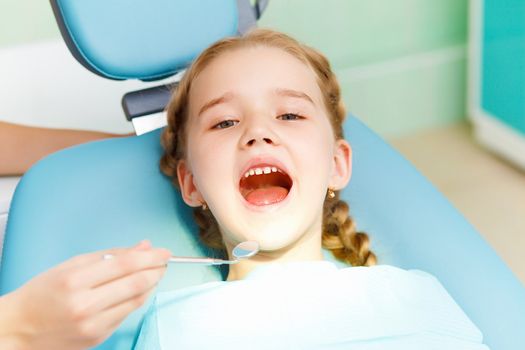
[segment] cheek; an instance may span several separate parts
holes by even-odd
[[[298,178],[299,182],[309,193],[318,192],[323,192],[328,185],[330,173],[331,161],[333,157],[333,149],[331,140],[318,132],[317,134],[312,134],[305,138],[303,137],[299,142],[295,143],[293,152],[294,152],[298,169]]]
[[[318,170],[324,170],[330,163],[331,159],[333,156],[333,148],[334,142],[332,133],[330,128],[323,124],[318,124],[308,132],[297,137],[297,144],[299,144],[298,150],[301,150],[306,162]]]
[[[188,151],[188,156],[191,162],[192,168],[195,178],[195,182],[198,188],[202,192],[207,192],[221,190],[231,181],[233,165],[233,153],[226,143],[211,137],[200,136],[197,143],[192,143]]]
[[[203,192],[205,183],[203,181],[207,173],[209,173],[211,166],[210,162],[214,155],[212,154],[213,148],[209,149],[198,137],[198,135],[190,134],[188,136],[187,151],[186,155],[187,159],[190,164],[193,176],[193,180],[197,188],[201,192]],[[199,142],[195,142],[195,140],[199,139]]]

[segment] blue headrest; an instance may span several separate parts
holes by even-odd
[[[94,73],[112,79],[129,79],[156,80],[173,74],[187,66],[190,61],[206,47],[223,37],[236,34],[238,25],[238,12],[236,0],[147,0],[50,0],[62,34],[70,50],[78,61]]]

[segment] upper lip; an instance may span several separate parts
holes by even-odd
[[[244,166],[238,177],[239,181],[244,177],[244,175],[249,169],[257,167],[276,167],[284,172],[289,176],[289,172],[286,166],[282,162],[275,158],[270,156],[257,156],[250,159]]]

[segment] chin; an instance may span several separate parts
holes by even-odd
[[[259,242],[260,250],[263,251],[274,252],[282,250],[286,250],[295,245],[301,240],[301,233],[298,232],[301,230],[285,229],[283,231],[283,225],[277,225],[270,225],[273,227],[266,227],[266,229],[258,231],[258,234],[254,235],[251,235],[249,240],[253,240]]]

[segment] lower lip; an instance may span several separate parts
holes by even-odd
[[[289,191],[286,197],[281,201],[266,205],[256,205],[252,204],[245,199],[239,192],[239,194],[243,203],[248,209],[252,211],[263,212],[273,211],[282,206],[287,204],[291,199],[290,199],[294,191],[295,186],[293,183],[292,186]]]

